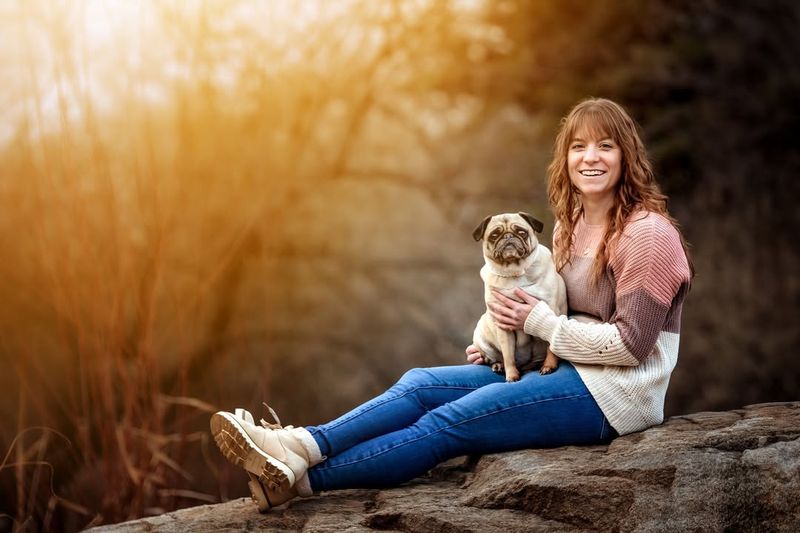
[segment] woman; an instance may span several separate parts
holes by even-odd
[[[293,498],[331,489],[393,486],[416,477],[445,459],[466,454],[483,454],[526,448],[599,443],[661,423],[668,380],[677,360],[681,309],[692,275],[684,240],[666,209],[666,197],[660,193],[635,123],[619,105],[606,99],[589,99],[578,104],[562,122],[548,171],[548,197],[555,214],[554,259],[566,285],[571,316],[557,316],[547,305],[519,289],[519,302],[497,295],[499,302],[489,309],[494,320],[507,330],[520,330],[548,341],[553,352],[563,360],[557,371],[550,375],[528,372],[516,383],[509,383],[482,364],[410,370],[385,393],[331,422],[317,427],[296,428],[267,424],[256,425],[249,412],[217,413],[211,419],[212,434],[226,457],[249,472],[251,490],[262,511]],[[482,363],[481,355],[473,345],[466,349],[468,362]]]

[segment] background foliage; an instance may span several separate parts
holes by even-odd
[[[795,145],[800,91],[800,9],[795,1],[496,1],[180,1],[38,0],[0,3],[0,66],[5,84],[0,89],[0,323],[2,450],[0,529],[76,529],[244,494],[242,474],[229,468],[208,441],[208,412],[244,404],[256,412],[264,399],[295,425],[323,422],[383,390],[410,367],[459,363],[481,310],[480,253],[469,235],[485,214],[523,209],[548,218],[543,176],[559,117],[585,96],[608,96],[624,104],[640,123],[672,210],[692,245],[698,274],[684,309],[681,356],[668,393],[667,414],[736,407],[755,402],[798,399],[800,371],[795,352],[798,342],[798,179],[800,153]]]

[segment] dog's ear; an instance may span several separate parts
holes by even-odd
[[[492,219],[492,215],[489,215],[482,221],[478,227],[476,227],[472,234],[475,241],[481,241],[483,237],[485,230],[488,225],[489,221]]]
[[[529,223],[536,233],[540,233],[543,229],[543,223],[535,218],[531,215],[527,213],[523,212],[519,212],[518,214]]]

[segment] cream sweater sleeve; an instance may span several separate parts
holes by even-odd
[[[528,316],[524,328],[525,333],[547,340],[554,354],[563,359],[580,363],[625,366],[636,366],[640,361],[628,351],[621,339],[620,332],[615,325],[607,323],[590,324],[571,319],[566,316],[557,316],[544,301],[540,301]]]

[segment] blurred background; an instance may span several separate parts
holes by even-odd
[[[411,366],[459,364],[482,309],[481,250],[469,235],[487,213],[525,210],[547,221],[542,241],[549,246],[553,220],[546,203],[544,176],[559,119],[586,96],[610,97],[622,103],[639,122],[673,213],[693,247],[697,276],[684,308],[680,359],[668,392],[667,415],[742,407],[750,403],[798,399],[799,223],[800,3],[793,1],[650,0],[546,1],[500,0],[4,0],[0,2],[0,333],[0,530],[73,530],[245,495],[245,475],[227,466],[208,435],[208,417],[215,409],[243,406],[260,415],[265,400],[290,424],[323,423],[385,389]]]

